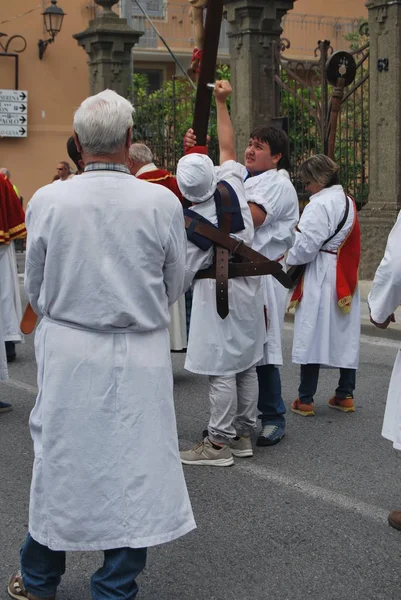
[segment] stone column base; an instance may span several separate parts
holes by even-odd
[[[359,219],[361,230],[361,260],[359,273],[360,279],[372,280],[384,254],[388,236],[396,221],[398,214],[398,210],[382,206],[374,206],[368,204],[359,212]]]

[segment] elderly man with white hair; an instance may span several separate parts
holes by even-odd
[[[224,318],[217,312],[216,279],[210,277],[194,279],[192,312],[185,368],[192,372],[209,376],[209,391],[210,415],[207,434],[202,442],[196,444],[192,450],[180,452],[183,464],[225,467],[234,464],[233,457],[251,457],[253,452],[250,435],[256,426],[258,384],[255,364],[262,358],[265,329],[263,314],[263,291],[260,277],[236,277],[228,280],[228,313]],[[201,147],[192,149],[199,151],[187,155],[179,161],[177,169],[177,181],[184,198],[193,203],[192,211],[213,225],[221,227],[220,217],[225,212],[231,212],[231,236],[251,247],[254,231],[251,213],[246,200],[241,166],[236,161],[232,128],[226,104],[231,88],[227,81],[220,81],[215,84],[218,135],[220,150],[220,167],[216,171],[209,157],[199,152]],[[214,246],[204,247],[189,235],[186,270],[186,285],[198,274],[212,265],[214,258]],[[231,204],[229,208],[220,204],[222,191],[216,189],[218,182],[223,182],[224,187],[229,191]]]
[[[29,514],[29,532],[21,551],[21,571],[10,579],[8,590],[12,598],[54,598],[65,567],[65,551],[103,550],[105,562],[91,578],[92,600],[132,600],[139,592],[135,579],[145,566],[147,547],[171,541],[191,531],[195,525],[180,461],[173,401],[173,385],[168,332],[169,306],[182,294],[186,245],[182,207],[172,192],[133,178],[126,166],[132,131],[132,104],[108,89],[85,100],[74,114],[74,136],[85,165],[84,173],[60,186],[49,185],[36,192],[29,204],[27,215],[28,239],[25,286],[32,307],[42,318],[35,335],[39,393],[29,421],[35,452]]]

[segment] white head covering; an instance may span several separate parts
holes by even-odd
[[[207,155],[195,153],[191,153],[181,158],[178,163],[176,177],[179,188],[184,198],[193,203],[201,203],[212,197],[216,189],[217,183],[217,179],[213,162]]]

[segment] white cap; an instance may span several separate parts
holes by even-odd
[[[195,153],[191,153],[181,158],[178,163],[176,177],[179,188],[184,198],[193,203],[201,203],[212,197],[216,189],[217,183],[217,179],[214,165],[211,159],[207,155]]]

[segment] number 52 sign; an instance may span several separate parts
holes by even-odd
[[[379,72],[388,72],[389,70],[389,59],[387,58],[379,58],[377,62],[377,68]]]

